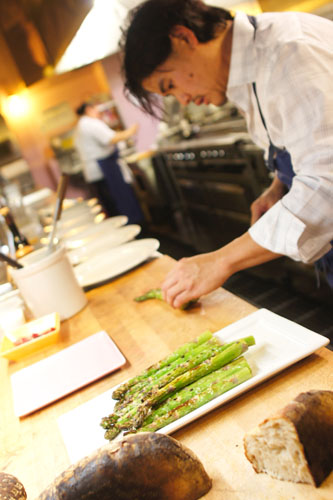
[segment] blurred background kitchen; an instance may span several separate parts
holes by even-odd
[[[2,61],[0,76],[0,245],[15,248],[15,224],[17,230],[16,239],[25,238],[21,246],[39,237],[43,230],[35,207],[55,192],[62,173],[70,175],[66,198],[90,198],[89,186],[84,182],[80,158],[74,146],[73,135],[77,119],[75,109],[85,100],[100,104],[105,120],[114,130],[122,130],[134,123],[140,124],[136,140],[131,139],[121,145],[121,155],[131,172],[133,185],[145,216],[141,237],[152,236],[159,239],[161,252],[178,258],[216,249],[246,231],[250,220],[250,204],[271,181],[263,160],[263,152],[252,143],[246,131],[245,122],[234,107],[228,104],[222,107],[191,105],[181,108],[172,97],[165,98],[162,104],[166,112],[165,122],[154,119],[144,114],[124,97],[118,41],[121,26],[129,9],[141,2],[131,0],[0,0],[0,56]],[[332,293],[322,278],[318,288],[313,267],[286,258],[236,274],[223,286],[259,307],[265,307],[333,339]],[[242,2],[236,0],[212,1],[206,3],[254,14],[263,11],[300,10],[333,19],[333,3],[323,0],[300,1],[294,0],[269,0]],[[0,284],[6,282],[4,265],[1,269]],[[14,222],[14,230],[8,223],[8,208]]]

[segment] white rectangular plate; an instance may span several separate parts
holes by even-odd
[[[253,377],[240,385],[176,421],[162,428],[159,432],[170,434],[226,402],[243,393],[287,367],[304,358],[329,343],[329,339],[265,309],[261,309],[215,333],[222,341],[227,342],[251,335],[255,337],[256,345],[249,348],[245,355],[253,371]],[[58,424],[70,459],[73,463],[107,443],[104,437],[104,431],[100,426],[101,418],[112,413],[115,402],[111,397],[114,387],[106,392],[58,418]]]
[[[100,331],[62,350],[15,373],[11,377],[15,415],[20,417],[26,415],[51,403],[100,378],[124,365],[126,360],[112,340],[105,331]]]

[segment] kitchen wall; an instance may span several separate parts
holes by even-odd
[[[55,163],[49,141],[51,136],[69,129],[75,125],[76,119],[74,111],[81,101],[86,99],[92,94],[100,92],[110,92],[102,67],[98,62],[90,66],[62,75],[54,75],[28,87],[22,92],[3,101],[2,113],[10,130],[15,134],[23,157],[27,162],[31,170],[32,175],[37,186],[45,186],[54,188],[54,181],[60,173]],[[47,115],[45,112],[62,104],[67,104],[71,112],[70,119],[52,128],[49,123],[45,128]]]
[[[138,152],[149,150],[154,145],[157,132],[158,121],[157,120],[142,112],[137,106],[133,104],[125,97],[123,83],[121,75],[121,62],[119,54],[114,54],[104,59],[102,63],[109,86],[112,90],[112,94],[115,100],[124,124],[127,127],[134,123],[138,123],[140,127],[137,135],[136,144],[136,148]]]
[[[135,122],[141,124],[136,147],[139,152],[150,147],[155,138],[157,124],[138,109],[127,101],[123,93],[118,56],[114,55],[102,62],[97,62],[79,69],[63,74],[50,76],[30,86],[16,96],[15,102],[12,97],[2,100],[2,112],[8,127],[16,137],[23,157],[27,162],[31,170],[32,175],[37,186],[46,186],[54,189],[56,180],[60,174],[59,168],[50,147],[50,138],[55,135],[60,134],[72,129],[75,125],[77,118],[74,111],[81,102],[97,94],[111,94],[116,101],[123,123],[127,126]],[[84,194],[81,192],[72,190],[72,196]],[[65,107],[69,111],[64,114]]]

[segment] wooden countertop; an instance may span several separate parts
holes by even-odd
[[[61,342],[32,355],[16,364],[0,358],[0,470],[13,474],[20,479],[25,486],[29,500],[35,499],[70,463],[57,424],[58,416],[97,396],[163,357],[182,343],[191,340],[208,328],[215,331],[255,311],[253,306],[221,288],[202,299],[200,308],[185,312],[173,309],[163,302],[155,301],[139,304],[131,300],[137,295],[159,284],[174,262],[171,258],[164,256],[145,264],[106,285],[87,292],[88,304],[81,312],[61,324]],[[213,478],[213,489],[203,498],[210,500],[328,500],[333,498],[333,472],[319,488],[275,480],[265,475],[255,473],[244,455],[242,442],[244,433],[251,429],[271,413],[285,405],[300,392],[312,389],[333,389],[333,352],[323,347],[317,352],[246,393],[178,431],[172,435],[193,450],[203,463],[208,473]],[[21,419],[14,417],[10,381],[10,374],[102,329],[107,331],[127,358],[127,363],[122,369],[31,415]]]

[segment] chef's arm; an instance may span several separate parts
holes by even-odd
[[[166,277],[161,287],[163,292],[164,299],[171,305],[177,308],[190,300],[198,298],[218,288],[232,275],[241,270],[273,260],[281,256],[266,249],[256,243],[251,237],[247,231],[242,235],[218,250],[188,258],[181,259]]]
[[[281,199],[286,192],[285,186],[279,179],[276,174],[271,184],[251,205],[251,226],[279,200]]]
[[[135,124],[130,127],[122,131],[116,132],[112,139],[110,140],[111,144],[115,144],[121,141],[125,141],[131,137],[137,132],[138,128],[138,124]]]
[[[247,232],[220,249],[220,257],[225,262],[224,266],[227,272],[228,277],[237,272],[275,259],[282,256],[281,255],[273,252],[257,244],[252,238],[248,232]]]

